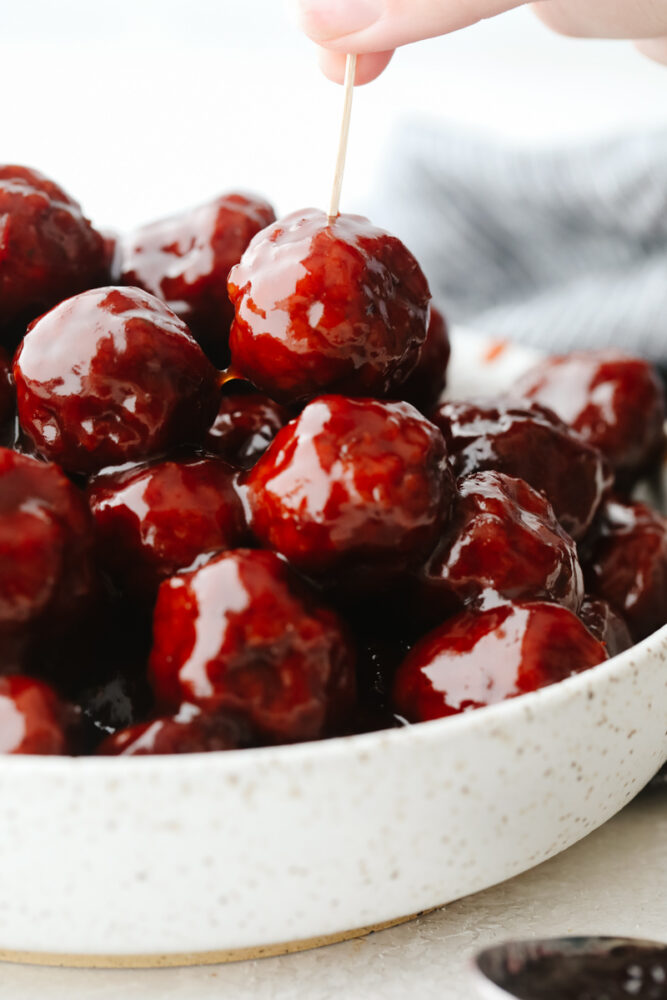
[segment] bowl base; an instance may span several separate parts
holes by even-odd
[[[438,908],[425,910],[372,925],[327,935],[276,944],[233,949],[187,953],[178,953],[122,955],[66,954],[0,949],[0,962],[45,966],[77,968],[105,968],[109,969],[158,968],[185,966],[211,965],[273,957],[314,949],[362,937],[409,922]]]

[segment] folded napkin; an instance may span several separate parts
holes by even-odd
[[[400,236],[419,259],[429,279],[435,299],[441,302],[451,320],[497,336],[513,338],[551,352],[612,344],[647,357],[667,368],[667,131],[645,133],[556,150],[511,148],[442,124],[413,121],[400,128],[384,160],[373,217],[381,225]]]

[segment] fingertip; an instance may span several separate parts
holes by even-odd
[[[635,46],[640,53],[653,61],[667,66],[667,37],[658,38],[636,41]]]
[[[332,48],[336,51],[345,51],[344,45],[346,39],[372,28],[385,12],[385,0],[293,0],[296,4],[297,20],[305,34],[318,44]]]
[[[358,56],[355,85],[360,86],[372,82],[382,73],[389,63],[393,55],[393,51],[364,54]],[[319,56],[319,64],[326,77],[336,83],[340,84],[344,82],[346,59],[346,54],[334,52],[324,49],[320,49]]]
[[[320,48],[318,51],[318,60],[320,68],[326,77],[334,83],[342,84],[344,79],[346,56]]]

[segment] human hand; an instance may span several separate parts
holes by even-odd
[[[360,54],[357,70],[357,84],[363,84],[375,79],[387,65],[395,48],[408,43],[454,31],[524,4],[525,0],[296,0],[303,29],[321,48],[321,64],[326,76],[342,83],[346,53],[353,52]],[[574,36],[637,39],[640,50],[654,59],[667,63],[667,0],[639,0],[624,3],[617,0],[540,0],[532,5],[543,21],[559,32]]]

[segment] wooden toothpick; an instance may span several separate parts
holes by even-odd
[[[347,54],[344,87],[344,103],[337,159],[328,217],[329,223],[333,222],[339,214],[340,201],[350,126],[353,93],[356,74],[357,54]]]

